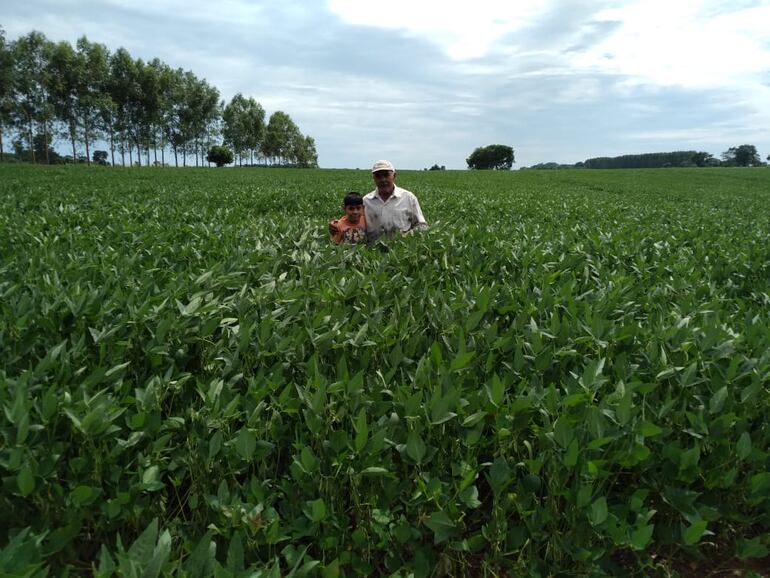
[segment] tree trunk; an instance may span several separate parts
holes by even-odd
[[[34,149],[33,144],[33,135],[32,120],[31,116],[28,116],[28,141],[29,151],[31,155],[33,165],[36,162]]]
[[[177,146],[173,144],[172,143],[172,147],[174,155],[175,163],[175,167],[178,168],[178,155]]]
[[[50,165],[50,161],[48,141],[47,122],[43,122],[43,141],[46,164]]]
[[[126,147],[128,149],[129,159],[129,166],[132,167],[133,167],[133,161],[132,150],[132,146],[125,147],[125,144],[124,147],[124,151]]]
[[[134,141],[137,149],[137,158],[138,166],[141,167],[141,149],[140,145],[138,141]]]
[[[91,164],[90,148],[89,135],[88,124],[87,119],[84,123],[84,132],[86,152],[86,161],[88,166],[92,165]]]
[[[1,124],[0,127],[0,163],[4,162],[4,155],[3,140],[2,136],[3,132],[3,128]]]
[[[111,161],[111,165],[113,166],[115,165],[114,150],[114,134],[113,130],[112,123],[109,124],[110,135],[110,139]]]
[[[76,127],[73,121],[70,121],[70,135],[72,150],[72,156],[73,164],[77,163],[76,162]]]
[[[165,166],[165,149],[166,143],[162,143],[161,152],[161,165],[162,167]]]

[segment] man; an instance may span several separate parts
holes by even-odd
[[[415,230],[427,229],[428,226],[416,197],[413,193],[395,185],[396,171],[392,163],[386,160],[380,160],[374,163],[372,170],[373,179],[376,186],[375,190],[364,196],[363,201],[367,227],[367,238],[370,242],[384,235],[391,236],[397,232],[407,234]],[[333,235],[337,235],[337,228],[335,222],[329,222],[329,232]]]

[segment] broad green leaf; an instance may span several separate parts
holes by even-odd
[[[432,513],[424,523],[434,532],[434,543],[438,544],[448,539],[453,532],[455,526],[454,522],[445,511],[439,511]]]
[[[35,485],[34,473],[30,463],[26,463],[19,472],[16,478],[17,485],[20,493],[23,497],[30,495],[34,489]]]
[[[93,502],[97,498],[100,493],[97,489],[89,486],[81,485],[71,491],[70,498],[76,507],[87,505]]]
[[[374,466],[370,466],[362,470],[360,474],[369,475],[386,475],[390,473],[386,468]]]
[[[208,457],[210,461],[219,454],[223,444],[223,435],[221,430],[217,430],[212,436],[209,443]]]
[[[662,433],[663,429],[652,423],[648,421],[643,421],[640,427],[640,432],[642,436],[647,437],[653,437],[658,435]]]
[[[257,444],[256,436],[253,431],[243,426],[239,432],[235,444],[236,450],[242,459],[249,460],[253,457]]]
[[[451,364],[450,369],[452,371],[456,371],[465,368],[471,361],[475,355],[475,351],[469,351],[471,352],[460,353],[456,355]]]
[[[356,420],[356,435],[354,440],[354,444],[356,451],[361,452],[364,448],[368,439],[368,429],[366,413],[365,409],[362,408],[360,411]]]
[[[185,562],[183,566],[190,578],[204,578],[212,574],[216,551],[216,544],[211,538],[212,533],[210,529],[200,540],[190,555]]]
[[[693,545],[698,542],[707,530],[707,521],[697,521],[683,531],[683,540],[686,545]]]
[[[576,465],[579,453],[579,445],[577,440],[573,439],[569,445],[564,455],[563,461],[565,466],[572,468]]]
[[[591,505],[588,516],[590,521],[593,526],[597,526],[603,523],[608,518],[608,510],[606,498],[602,496],[596,499]]]
[[[322,499],[318,499],[311,502],[311,514],[312,512],[311,520],[315,522],[319,522],[323,520],[326,516],[326,505]]]
[[[748,432],[743,432],[740,437],[737,444],[736,449],[737,455],[739,459],[744,460],[751,454],[752,447],[751,438]]]
[[[770,550],[767,545],[763,542],[763,536],[757,536],[750,539],[739,539],[737,544],[736,555],[741,559],[762,558],[766,557],[770,554]],[[765,541],[767,535],[765,533]]]
[[[496,459],[492,464],[489,470],[489,480],[493,490],[496,494],[502,492],[511,481],[512,478],[510,468],[505,458],[501,458]]]
[[[139,537],[132,544],[127,553],[130,559],[139,562],[143,567],[150,559],[155,548],[158,535],[158,521],[156,517],[145,529]]]
[[[760,495],[770,494],[770,472],[763,472],[752,476],[751,481],[751,493],[754,494],[762,494]]]
[[[150,485],[159,480],[160,467],[154,464],[145,470],[142,476],[142,483],[146,485]]]
[[[413,430],[409,434],[407,438],[406,448],[407,454],[412,460],[418,464],[421,464],[426,452],[426,446],[418,432]]]
[[[634,530],[631,535],[631,545],[636,550],[642,550],[646,548],[652,537],[654,526],[653,524],[640,527]]]
[[[727,386],[724,386],[715,393],[711,398],[709,405],[709,411],[712,413],[717,413],[721,412],[723,408],[728,395],[728,391]]]

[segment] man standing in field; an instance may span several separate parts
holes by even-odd
[[[394,166],[388,160],[379,160],[373,164],[372,173],[376,189],[363,197],[364,210],[367,226],[367,238],[370,242],[384,235],[391,236],[397,232],[408,234],[415,230],[427,229],[428,225],[421,210],[417,197],[411,192],[395,185],[396,172]],[[333,235],[337,235],[337,228],[334,222],[329,222],[329,232]]]

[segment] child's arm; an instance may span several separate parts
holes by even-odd
[[[339,235],[339,229],[338,224],[339,220],[335,219],[335,220],[330,221],[328,226],[330,238],[330,242],[336,244],[340,244]]]

